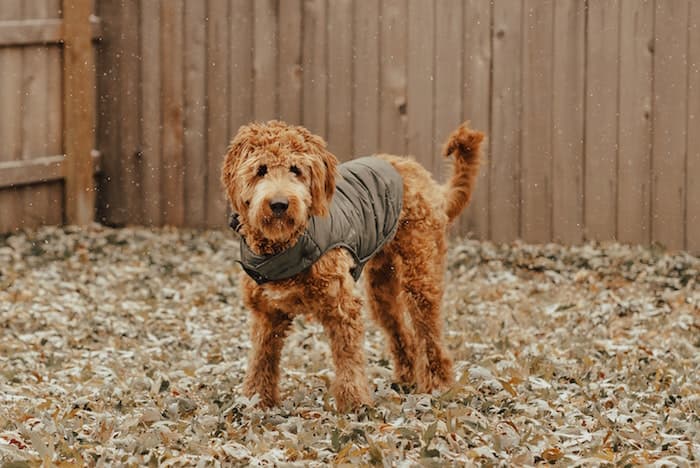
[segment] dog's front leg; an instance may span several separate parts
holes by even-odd
[[[259,307],[252,309],[251,339],[252,345],[247,374],[244,383],[244,394],[249,397],[258,394],[260,398],[259,406],[264,407],[276,406],[279,402],[279,377],[280,371],[279,367],[281,352],[286,336],[291,324],[292,320],[288,315],[278,310],[266,310]]]
[[[337,409],[342,412],[354,409],[364,404],[371,405],[371,400],[365,370],[365,359],[363,349],[363,338],[364,332],[361,314],[361,301],[351,291],[345,290],[337,298],[329,300],[320,315],[320,320],[329,339],[336,372],[336,379],[332,386],[332,391],[336,400]]]

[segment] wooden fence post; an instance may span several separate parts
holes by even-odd
[[[96,93],[95,86],[96,76],[94,52],[92,47],[92,28],[90,20],[92,13],[92,0],[63,0],[64,45],[63,75],[64,91],[64,148],[66,157],[65,162],[65,204],[66,222],[70,224],[86,225],[94,221],[95,194],[93,160],[92,154],[95,142],[95,123]]]

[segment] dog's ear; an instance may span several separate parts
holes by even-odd
[[[337,158],[327,150],[325,141],[321,137],[314,135],[307,131],[304,135],[308,153],[313,157],[311,168],[311,188],[312,204],[310,212],[311,216],[324,216],[328,215],[330,203],[332,199],[335,189],[335,183],[337,175]]]
[[[222,165],[221,174],[221,182],[231,204],[235,211],[242,211],[243,207],[236,205],[241,203],[239,203],[237,191],[237,185],[234,180],[235,175],[251,146],[252,129],[249,126],[245,125],[240,127],[237,133],[231,142],[229,146]]]

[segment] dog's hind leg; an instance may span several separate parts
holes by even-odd
[[[365,268],[367,294],[373,319],[381,326],[387,337],[394,364],[394,378],[397,382],[411,384],[415,383],[414,367],[416,354],[415,343],[412,330],[406,325],[404,305],[401,300],[400,263],[393,253],[387,253],[386,249],[371,259]]]
[[[438,235],[434,241],[438,248],[434,250],[413,249],[409,255],[402,255],[403,264],[402,287],[406,296],[406,301],[413,324],[417,346],[415,369],[419,392],[430,392],[436,389],[445,389],[454,383],[454,378],[452,360],[442,344],[442,323],[440,311],[444,287],[443,273],[444,275],[445,241],[444,236]]]
[[[243,391],[246,396],[251,397],[257,393],[260,398],[259,406],[264,407],[276,406],[279,402],[279,364],[284,341],[293,320],[288,315],[278,310],[270,311],[264,311],[253,309],[252,314],[251,336],[252,346],[247,373],[244,383]]]

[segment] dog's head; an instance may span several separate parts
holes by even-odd
[[[326,142],[303,127],[289,125],[280,121],[270,121],[265,123],[252,123],[241,127],[232,141],[223,162],[221,179],[233,209],[247,233],[256,232],[271,242],[285,242],[302,232],[311,216],[324,216],[328,214],[329,205],[335,189],[337,159],[326,148]]]

